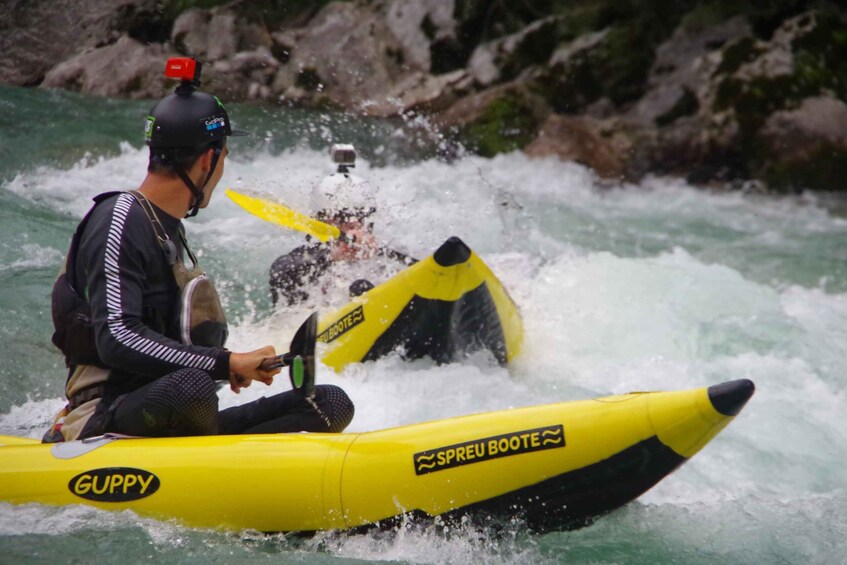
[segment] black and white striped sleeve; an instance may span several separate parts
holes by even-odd
[[[149,221],[130,194],[122,194],[115,199],[113,207],[106,204],[100,218],[95,215],[86,230],[86,236],[92,228],[97,231],[84,239],[79,258],[86,262],[86,279],[95,330],[97,349],[102,361],[109,367],[151,378],[157,378],[181,368],[195,368],[207,371],[216,379],[226,379],[229,375],[229,353],[223,349],[186,345],[165,336],[144,323],[144,291],[150,264],[163,261],[163,255],[149,227]]]

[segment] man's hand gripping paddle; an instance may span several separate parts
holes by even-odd
[[[313,398],[315,385],[315,349],[318,321],[318,315],[315,311],[298,329],[291,343],[289,352],[275,357],[265,359],[261,365],[261,369],[270,370],[287,366],[289,370],[289,375],[293,389],[299,393],[305,398]]]

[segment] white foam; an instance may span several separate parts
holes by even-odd
[[[56,249],[36,244],[24,244],[18,250],[21,256],[17,259],[11,260],[8,263],[0,262],[0,272],[7,271],[23,271],[48,267],[52,267],[62,262],[63,257],[62,253]]]

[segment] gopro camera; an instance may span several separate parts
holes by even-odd
[[[165,77],[181,80],[180,84],[177,88],[177,93],[189,93],[200,85],[200,78],[202,67],[202,63],[193,58],[187,57],[169,58],[166,64]]]
[[[199,80],[202,64],[191,58],[170,58],[167,62],[165,72],[165,77],[190,81]]]
[[[356,154],[355,147],[351,144],[334,144],[331,148],[331,156],[333,163],[337,164],[339,172],[346,172],[346,169],[355,166]]]

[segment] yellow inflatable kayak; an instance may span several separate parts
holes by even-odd
[[[630,394],[485,413],[365,433],[220,436],[150,439],[103,438],[49,445],[30,440],[0,435],[0,501],[58,505],[85,504],[116,511],[129,509],[143,516],[177,520],[189,526],[272,531],[309,531],[391,524],[394,519],[410,514],[456,518],[467,515],[502,519],[521,518],[538,531],[578,527],[636,498],[696,453],[733,419],[755,391],[751,380],[739,380],[696,390]]]
[[[457,237],[451,237],[430,256],[412,265],[384,283],[373,288],[338,310],[320,319],[318,341],[325,344],[320,355],[322,362],[338,371],[349,363],[373,360],[395,351],[409,360],[428,356],[440,363],[451,362],[478,350],[489,350],[500,364],[504,365],[520,352],[523,338],[522,320],[517,307],[499,281],[483,261]]]

